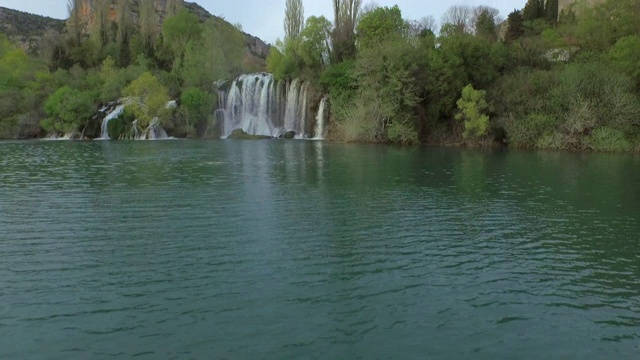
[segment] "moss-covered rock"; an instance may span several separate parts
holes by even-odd
[[[270,136],[254,135],[249,134],[244,131],[245,130],[239,129],[235,129],[228,138],[229,139],[250,140],[257,140],[272,139]]]

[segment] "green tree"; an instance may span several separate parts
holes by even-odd
[[[402,17],[401,11],[397,5],[393,7],[378,7],[373,10],[368,12],[361,17],[357,27],[358,42],[359,46],[366,47],[378,46],[384,41],[390,37],[396,37],[402,35],[406,27],[405,23]]]
[[[330,40],[331,24],[324,16],[318,17],[313,16],[306,20],[305,27],[300,34],[300,45],[299,52],[305,67],[313,72],[313,78],[317,77],[324,68],[329,65]],[[276,53],[274,56],[278,56]]]
[[[476,35],[490,41],[497,41],[497,36],[495,18],[489,9],[482,9],[475,22],[475,31]]]
[[[515,10],[508,15],[508,29],[505,36],[505,42],[510,43],[515,41],[519,39],[524,33],[523,16],[518,10]]]
[[[187,88],[182,92],[180,99],[180,109],[187,121],[190,133],[194,135],[197,130],[198,125],[203,124],[207,124],[212,120],[213,108],[213,96],[197,88]]]
[[[456,119],[464,122],[464,132],[463,134],[465,138],[471,137],[478,138],[486,135],[489,128],[489,117],[483,113],[489,108],[486,99],[486,91],[480,90],[475,90],[472,85],[467,85],[462,92],[462,97],[458,100],[457,104],[460,111],[456,116]]]
[[[523,10],[523,19],[525,22],[532,21],[545,17],[545,13],[544,0],[528,0]]]
[[[154,0],[140,0],[139,9],[139,30],[143,43],[146,54],[149,55],[153,54],[154,45],[159,33],[158,30],[158,15],[155,8]]]
[[[545,9],[546,19],[550,24],[555,25],[558,23],[559,13],[559,1],[557,0],[547,0],[546,2]]]
[[[199,22],[198,17],[190,12],[186,9],[182,9],[177,14],[165,20],[162,31],[164,46],[170,50],[170,58],[172,59],[174,67],[182,64],[187,46],[190,42],[200,40],[203,30]]]
[[[169,100],[168,91],[153,74],[149,72],[145,72],[137,79],[130,84],[123,92],[124,96],[129,97],[133,100],[131,105],[127,106],[137,118],[139,126],[144,127],[148,126],[154,118],[158,118],[161,123],[166,120],[168,113],[166,106]]]
[[[608,51],[608,56],[617,68],[624,73],[632,77],[639,86],[640,84],[640,35],[633,35],[624,37],[618,40],[614,46]]]
[[[44,107],[45,111],[49,118],[42,121],[42,126],[46,131],[68,134],[78,131],[82,125],[86,124],[91,117],[95,112],[95,108],[90,95],[84,92],[66,86],[59,89],[50,96],[45,103]]]

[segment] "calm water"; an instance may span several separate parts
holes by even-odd
[[[632,155],[583,154],[345,145],[296,141],[173,142],[36,142],[0,143],[0,359],[85,359],[89,358],[196,359],[396,359],[454,358],[463,359],[637,359],[640,354],[640,158]]]

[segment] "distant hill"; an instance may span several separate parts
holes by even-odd
[[[25,50],[31,53],[37,53],[39,41],[44,33],[48,30],[54,30],[61,33],[65,30],[66,21],[32,14],[11,9],[0,7],[0,33],[4,33],[13,41],[20,44]],[[247,55],[244,61],[257,70],[264,70],[266,67],[266,59],[270,50],[270,45],[266,43],[259,38],[243,32],[247,49]],[[190,11],[198,16],[203,22],[209,19],[213,19],[221,22],[228,26],[234,26],[222,18],[212,15],[205,9],[196,3],[184,2],[184,6]],[[167,4],[167,0],[155,0],[156,11],[158,11],[159,27],[165,17],[165,9]],[[137,15],[139,0],[131,0],[134,19]],[[89,4],[90,0],[85,0],[86,4],[83,11],[89,19],[92,17]],[[111,17],[116,18],[115,12]]]
[[[19,44],[27,51],[33,53],[37,52],[38,44],[43,34],[48,30],[54,30],[62,33],[65,26],[65,21],[48,17],[27,13],[11,9],[0,7],[0,33],[4,34],[13,41]]]

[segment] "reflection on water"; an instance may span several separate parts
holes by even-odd
[[[345,145],[319,142],[257,141],[186,142],[34,142],[0,143],[0,358],[255,358],[543,358],[633,358],[640,352],[640,187],[640,158],[630,155],[586,154]]]

